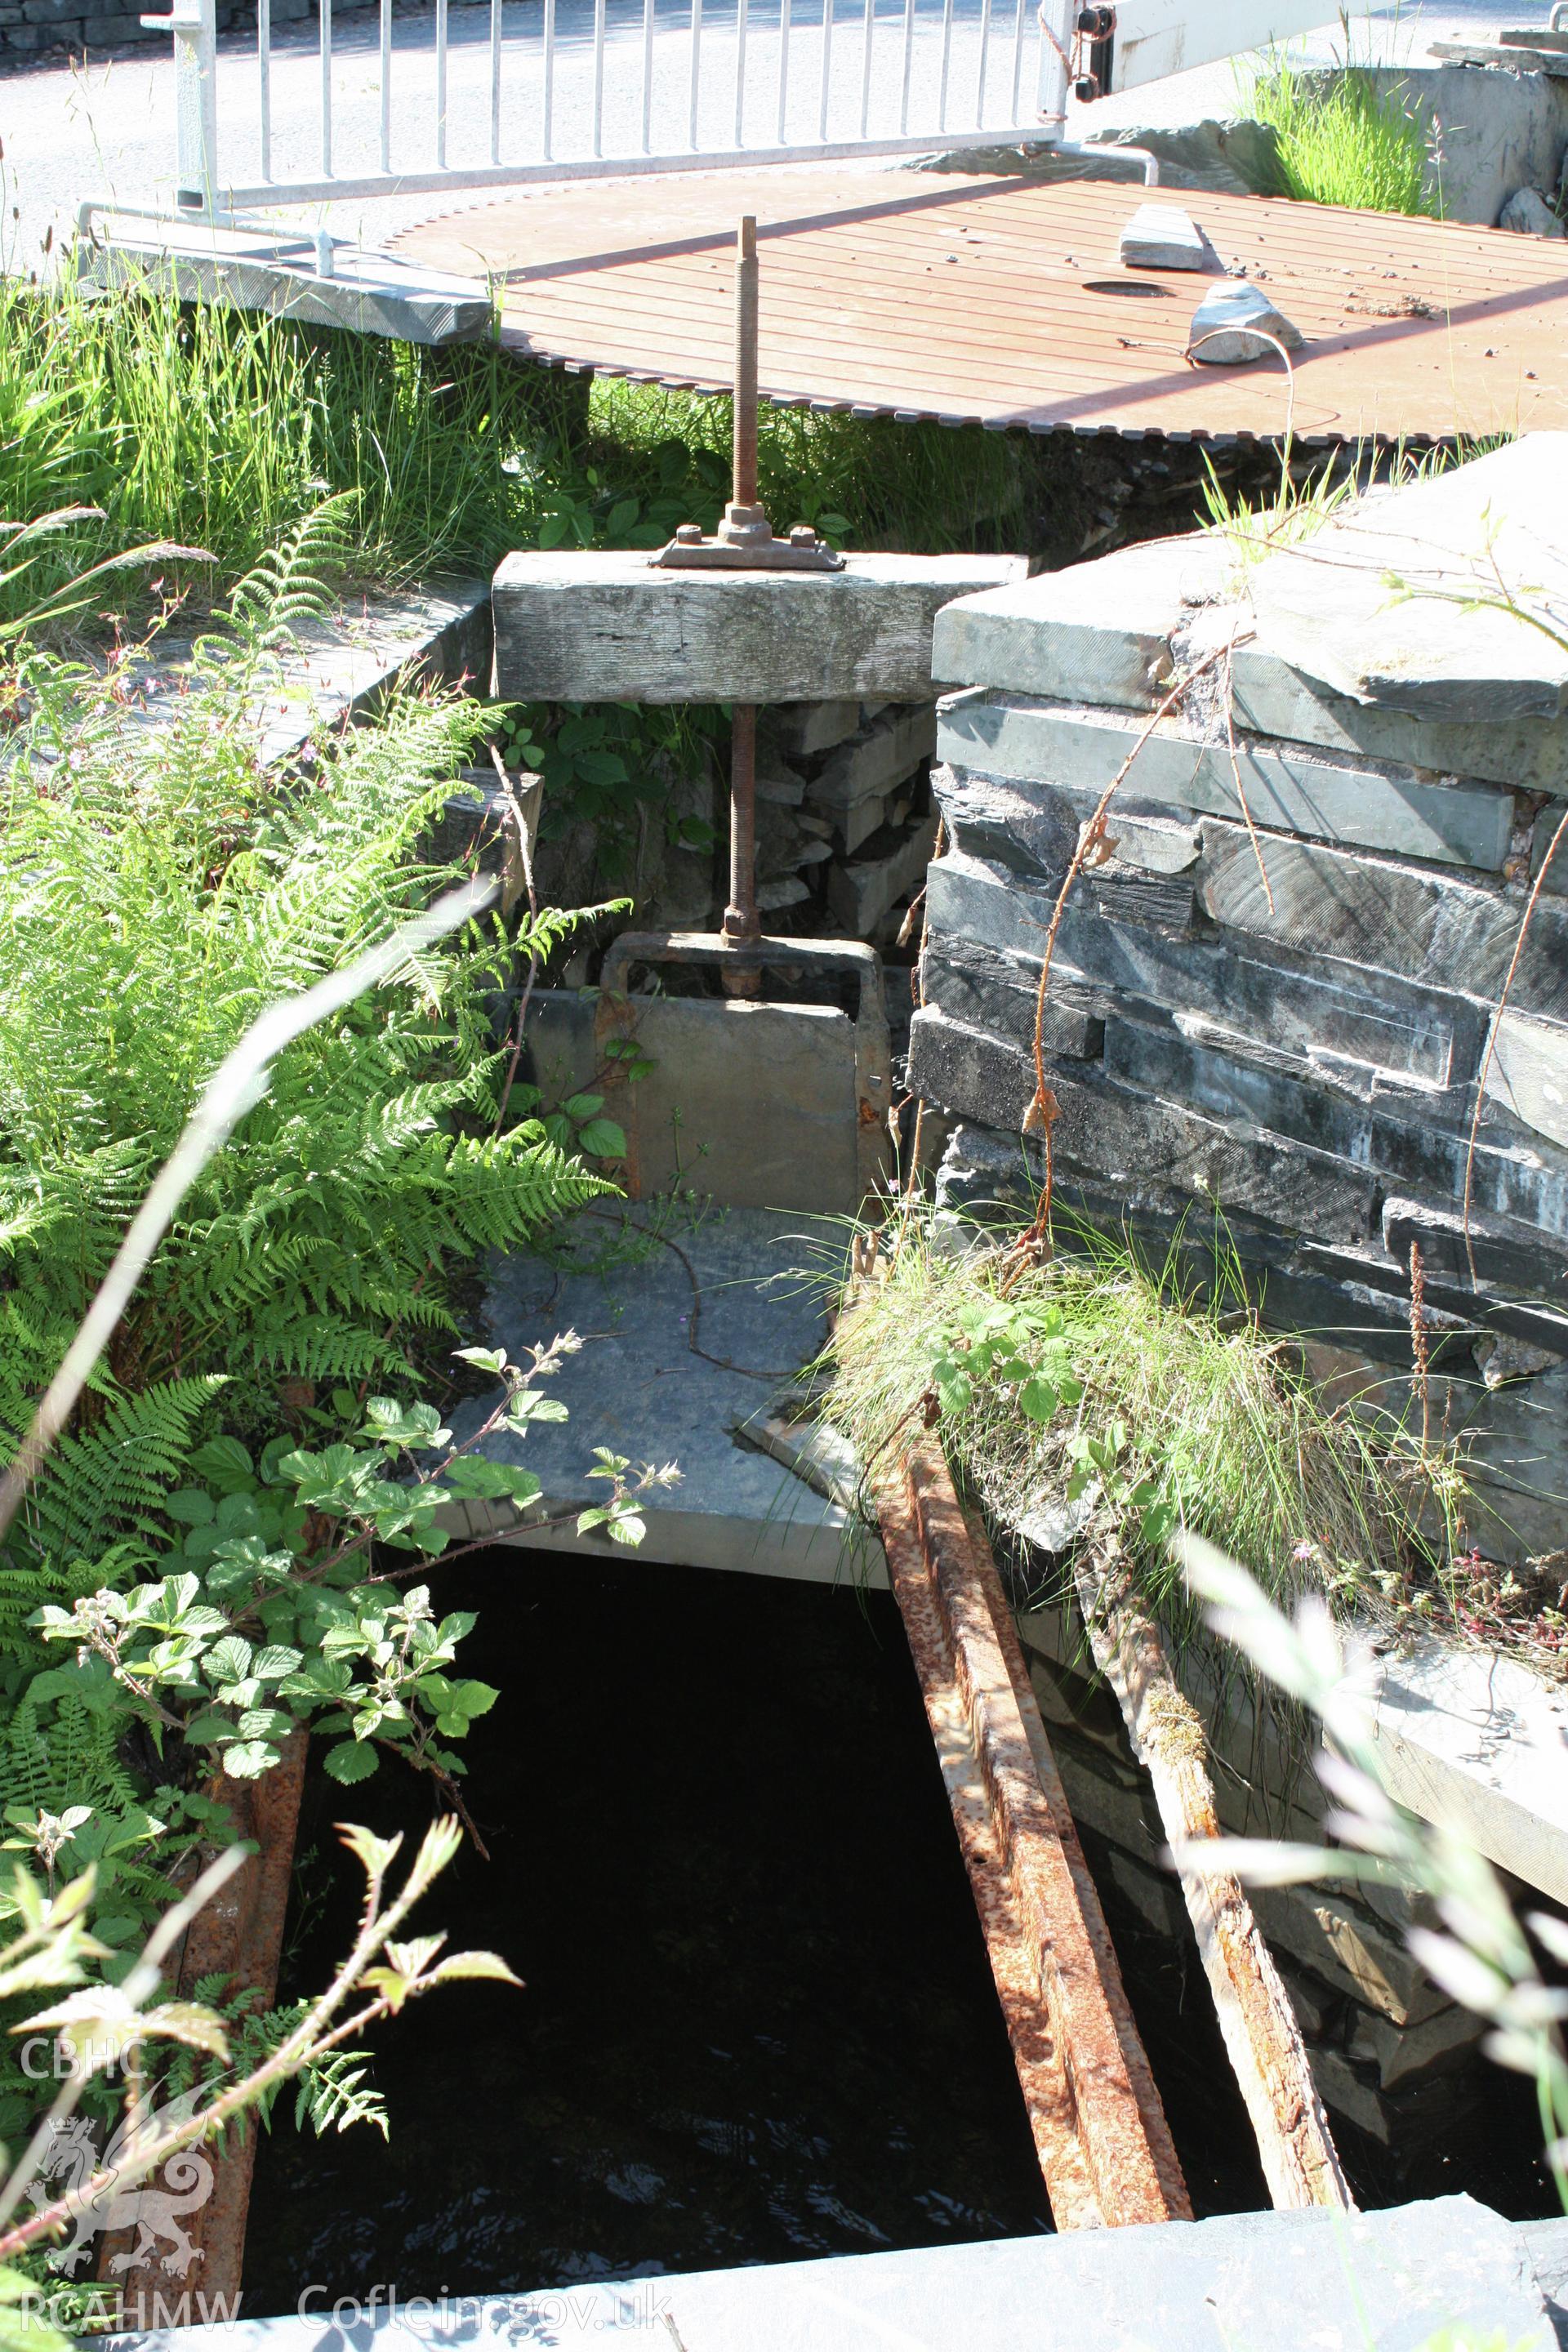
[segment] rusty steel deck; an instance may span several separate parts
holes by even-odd
[[[503,342],[546,362],[705,392],[729,391],[732,374],[731,254],[739,215],[756,214],[763,263],[761,390],[774,404],[1002,427],[1217,438],[1279,436],[1292,393],[1279,361],[1213,368],[1185,359],[1191,312],[1214,278],[1186,272],[1123,269],[1116,257],[1120,227],[1148,193],[1120,182],[1033,184],[1021,178],[779,169],[531,189],[404,233],[395,250],[448,271],[489,273],[500,286]],[[1558,243],[1470,226],[1259,198],[1172,193],[1213,240],[1218,268],[1246,270],[1309,338],[1294,362],[1293,429],[1301,440],[1476,436],[1568,425],[1568,248]]]

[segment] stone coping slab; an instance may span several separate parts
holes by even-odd
[[[1505,2346],[1509,2352],[1549,2352],[1555,2337],[1536,2262],[1552,2276],[1557,2236],[1531,2237],[1466,2196],[1357,2215],[1319,2211],[1254,2213],[1107,2231],[1089,2231],[563,2287],[540,2293],[418,2303],[338,2305],[320,2289],[307,2315],[123,2337],[119,2343],[180,2352],[414,2352],[476,2346],[566,2347],[603,2339],[644,2352],[1200,2352],[1267,2346],[1269,2352],[1419,2352],[1439,2341]]]
[[[1542,717],[1448,720],[1353,698],[1300,669],[1266,627],[1256,636],[1240,552],[1216,533],[1201,532],[1123,549],[1109,556],[963,598],[942,609],[935,624],[934,666],[942,676],[959,683],[1132,709],[1152,709],[1177,673],[1181,654],[1222,634],[1237,638],[1229,670],[1237,723],[1248,730],[1352,754],[1558,793],[1568,791],[1568,731]]]
[[[825,1276],[842,1267],[845,1229],[837,1222],[759,1210],[714,1210],[702,1216],[659,1201],[631,1204],[609,1201],[566,1221],[551,1259],[521,1251],[493,1261],[483,1312],[484,1339],[526,1364],[528,1349],[574,1328],[587,1341],[549,1385],[571,1416],[564,1423],[537,1423],[526,1439],[500,1433],[486,1443],[487,1454],[531,1470],[542,1481],[543,1515],[571,1514],[605,1500],[605,1486],[589,1479],[598,1446],[632,1460],[679,1463],[681,1482],[647,1498],[647,1538],[635,1557],[649,1561],[833,1580],[864,1575],[879,1588],[887,1582],[879,1549],[857,1521],[762,1452],[739,1444],[731,1433],[819,1352],[826,1338]],[[603,1534],[511,1523],[508,1539],[555,1549],[612,1550]],[[464,1505],[467,1533],[500,1532],[491,1506]],[[459,1438],[476,1427],[482,1408],[477,1400],[453,1416]]]
[[[1268,558],[1253,572],[1249,590],[1263,641],[1285,659],[1342,695],[1440,720],[1505,722],[1522,718],[1559,719],[1568,711],[1568,434],[1533,434],[1462,467],[1394,491],[1357,500],[1300,545]],[[1505,593],[1519,609],[1495,609]]]
[[[1393,1796],[1425,1819],[1450,1822],[1497,1865],[1558,1902],[1568,1902],[1568,1687],[1548,1684],[1521,1663],[1499,1653],[1435,1642],[1378,1660],[1372,1684],[1375,1734],[1385,1783]]]
[[[654,568],[641,551],[517,552],[504,558],[494,578],[497,693],[525,699],[784,703],[845,698],[907,702],[932,699],[939,688],[931,663],[932,628],[938,611],[953,598],[1025,578],[1023,556],[851,553],[840,573],[685,572]]]
[[[259,754],[269,766],[297,758],[315,733],[374,705],[402,674],[412,669],[454,683],[465,678],[476,686],[488,676],[491,656],[489,588],[483,581],[451,580],[392,593],[347,597],[325,617],[299,621],[258,704],[265,730]],[[191,633],[175,626],[158,635],[138,677],[147,724],[167,723],[180,709],[184,671],[192,652]],[[222,635],[211,625],[203,634]]]

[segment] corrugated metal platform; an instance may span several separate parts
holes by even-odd
[[[707,392],[730,389],[733,226],[742,212],[757,215],[763,267],[761,388],[773,403],[1027,429],[1212,437],[1279,436],[1288,422],[1285,370],[1273,357],[1243,368],[1194,365],[1184,357],[1192,310],[1213,279],[1188,272],[1124,271],[1116,257],[1121,225],[1147,195],[1137,184],[792,168],[532,188],[403,234],[395,249],[448,271],[489,273],[502,285],[504,341],[545,362]],[[1171,194],[1207,231],[1218,261],[1258,281],[1310,340],[1295,359],[1294,427],[1300,439],[1471,436],[1568,425],[1568,250],[1563,244],[1475,227],[1258,198]]]

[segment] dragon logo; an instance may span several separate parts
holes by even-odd
[[[154,2179],[121,2188],[111,2182],[75,2216],[73,2236],[54,2258],[55,2267],[72,2275],[100,2232],[136,2231],[132,2246],[111,2256],[109,2267],[114,2274],[140,2269],[157,2257],[163,2274],[183,2279],[204,2255],[184,2226],[184,2217],[201,2210],[212,2194],[214,2166],[199,2148],[185,2148],[169,2158]],[[68,2194],[99,2170],[110,2168],[122,2159],[130,2130],[130,2119],[123,2119],[101,2155],[94,2144],[90,2122],[75,2118],[56,2123],[40,2167],[40,2178],[58,2194]],[[186,2120],[199,2094],[192,2091],[157,2109],[156,2122],[165,2128]]]

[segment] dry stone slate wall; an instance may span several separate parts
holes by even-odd
[[[1059,929],[1042,1022],[1059,1196],[1159,1234],[1216,1206],[1275,1322],[1311,1333],[1325,1374],[1408,1370],[1411,1255],[1418,1250],[1439,1357],[1438,1412],[1469,1433],[1489,1506],[1469,1532],[1500,1559],[1552,1554],[1568,1543],[1568,850],[1548,876],[1520,948],[1526,902],[1568,797],[1568,659],[1540,630],[1464,608],[1463,533],[1491,561],[1500,521],[1513,514],[1549,601],[1567,541],[1560,437],[1541,436],[1419,490],[1364,502],[1386,534],[1392,518],[1446,590],[1397,604],[1386,587],[1386,540],[1358,549],[1356,525],[1237,580],[1235,552],[1212,537],[1167,541],[952,604],[938,620],[936,669],[974,683],[940,706],[934,786],[946,843],[929,877],[922,1007],[912,1025],[910,1082],[950,1129],[938,1192],[955,1210],[1028,1198],[1045,1172],[1037,1138],[1019,1133],[1037,1085],[1032,1051],[1044,940],[1082,826],[1135,751],[1109,816],[1109,842],[1075,885]],[[1232,643],[1141,751],[1138,741],[1171,680]],[[1484,1095],[1474,1156],[1468,1142],[1479,1087]],[[1518,949],[1508,1009],[1496,1011]]]

